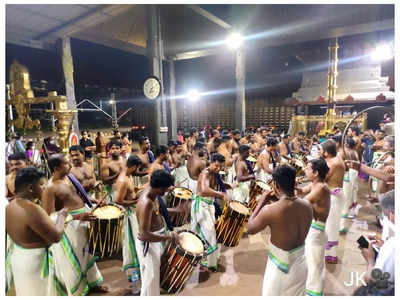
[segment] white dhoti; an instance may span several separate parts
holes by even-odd
[[[340,221],[341,211],[344,204],[344,194],[342,188],[336,188],[331,191],[331,196],[330,201],[331,201],[329,214],[326,223],[326,231],[328,239],[325,250],[325,259],[333,263],[337,263],[338,259],[337,252],[339,233],[340,225]]]
[[[95,262],[97,258],[88,252],[89,222],[85,221],[73,220],[67,224],[60,242],[52,245],[57,277],[61,279],[67,290],[69,296],[82,296],[87,295],[91,288],[99,285],[103,282],[103,278],[97,267]],[[83,214],[88,209],[85,207],[80,209],[69,211],[71,215]]]
[[[305,254],[304,245],[288,251],[283,250],[275,246],[270,241],[268,248],[269,255],[264,276],[263,285],[262,296],[300,296],[305,295],[305,291],[307,275],[307,264]]]
[[[312,296],[323,296],[323,288],[325,268],[325,246],[327,242],[327,236],[325,230],[325,222],[313,220],[308,234],[305,243],[305,252],[308,270],[308,273],[306,285],[306,294]]]
[[[136,239],[135,243],[140,263],[140,270],[142,282],[141,287],[141,291],[140,296],[160,296],[160,279],[161,257],[165,246],[165,242],[153,242],[149,243]],[[157,234],[162,234],[166,232],[166,230],[164,227],[155,233]]]
[[[14,248],[9,258],[9,263],[12,271],[14,284],[16,293],[16,296],[65,296],[67,292],[56,276],[54,262],[50,248],[44,248],[26,249],[14,243]]]
[[[189,174],[185,165],[175,169],[171,172],[171,175],[173,175],[175,179],[175,186],[178,187],[189,188]]]
[[[122,271],[126,273],[128,281],[132,281],[132,272],[136,269],[137,274],[140,275],[140,266],[135,244],[135,240],[137,239],[139,227],[137,217],[135,211],[135,206],[129,206],[125,208],[127,213],[125,216],[124,225],[122,235],[123,235],[122,246],[122,252],[123,260]]]
[[[190,189],[194,196],[197,192],[197,186],[198,182],[197,180],[193,180],[189,175],[188,180],[188,188]]]
[[[260,170],[259,168],[255,174],[256,180],[260,180],[264,182],[265,184],[268,180],[272,179],[272,174],[271,174],[267,172],[263,169],[261,168]],[[269,167],[272,171],[273,167],[273,164],[270,164]]]
[[[213,199],[209,197],[204,197],[196,196],[194,201],[192,202],[191,217],[191,229],[195,232],[206,242],[207,246],[207,255],[206,259],[201,262],[202,265],[210,269],[216,269],[218,260],[219,254],[216,236],[215,225],[215,208],[213,204]]]
[[[357,202],[358,182],[357,180],[358,176],[358,171],[353,169],[349,169],[349,171],[345,173],[343,185],[344,203],[341,212],[340,228],[340,232],[347,232],[349,228],[349,216],[350,206],[355,202]]]
[[[238,187],[233,190],[232,199],[238,201],[248,204],[249,200],[250,184],[251,181],[250,180],[245,182],[240,182]]]

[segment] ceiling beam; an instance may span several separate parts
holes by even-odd
[[[206,10],[202,8],[198,5],[184,5],[187,7],[191,9],[198,14],[212,22],[222,27],[223,28],[228,30],[232,28],[232,25],[229,24],[218,17],[212,14]]]
[[[98,44],[113,48],[127,52],[132,53],[139,55],[147,56],[147,49],[128,42],[123,41],[102,35],[90,32],[79,32],[72,35],[71,37]]]
[[[328,39],[336,37],[341,37],[385,30],[394,29],[394,19],[387,19],[385,20],[360,24],[344,27],[338,27],[327,30],[324,34],[310,38],[306,38],[300,35],[296,35],[289,39],[282,41],[278,39],[271,41],[267,39],[263,41],[253,42],[251,48],[254,49],[280,46],[311,41]],[[206,56],[217,55],[223,53],[222,51],[227,51],[223,45],[218,47],[186,52],[178,53],[171,55],[172,59],[177,60],[181,60],[197,58]]]
[[[33,48],[41,50],[51,51],[55,51],[54,45],[53,45],[39,41],[27,39],[19,39],[21,38],[16,39],[12,38],[8,38],[7,40],[6,38],[6,43],[22,46],[27,47]]]
[[[42,33],[35,38],[37,40],[42,40],[49,39],[60,38],[71,35],[75,33],[96,25],[101,23],[122,13],[132,8],[135,5],[102,5],[91,10],[65,23],[55,27],[47,32]]]

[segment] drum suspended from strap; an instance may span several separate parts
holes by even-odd
[[[89,232],[89,252],[94,255],[102,258],[105,257],[109,257],[116,253],[121,248],[122,232],[125,210],[122,206],[115,204],[109,204],[109,205],[98,207],[93,210],[93,214],[96,216],[96,220],[90,221]]]
[[[183,287],[186,282],[190,277],[194,269],[206,255],[206,243],[195,233],[188,230],[182,230],[178,232],[178,239],[177,243],[169,242],[166,247],[161,258],[160,281],[160,287],[169,293],[178,293]]]
[[[238,245],[243,233],[246,226],[251,213],[249,207],[245,204],[241,202],[237,201],[231,201],[224,206],[223,212],[216,224],[216,231],[217,241],[228,247],[234,247]]]
[[[185,207],[188,209],[180,213],[171,213],[171,220],[173,224],[174,227],[179,227],[184,225],[190,222],[190,205],[187,201],[191,202],[193,195],[193,194],[189,189],[180,187],[178,187],[173,190],[169,196],[169,207],[176,207],[182,204],[189,204]]]
[[[272,179],[265,183],[263,181],[257,180],[258,181],[253,181],[250,186],[249,199],[249,208],[253,211],[254,211],[258,203],[259,197],[265,192],[271,191],[272,189],[271,187]]]

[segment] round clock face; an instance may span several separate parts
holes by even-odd
[[[161,91],[161,85],[158,79],[157,79],[153,77],[149,77],[145,82],[143,87],[144,95],[149,99],[156,99],[159,95]]]

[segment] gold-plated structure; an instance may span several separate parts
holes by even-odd
[[[329,51],[329,62],[328,79],[327,94],[328,98],[327,109],[325,116],[318,115],[304,116],[299,116],[293,115],[292,120],[292,134],[302,131],[308,135],[312,135],[314,129],[318,127],[322,127],[318,134],[321,136],[325,136],[327,134],[334,134],[333,127],[336,126],[343,131],[345,129],[346,125],[352,118],[352,116],[338,116],[336,113],[336,97],[337,81],[338,47],[339,49],[338,41],[338,37],[330,40],[328,49]],[[362,130],[365,130],[367,125],[367,114],[361,115]]]
[[[55,110],[46,110],[54,115],[58,122],[57,121],[56,131],[59,137],[59,141],[62,153],[67,154],[69,147],[69,136],[72,130],[71,125],[73,122],[74,114],[78,110],[68,110],[67,105],[67,100],[66,96],[58,96],[56,92],[49,92],[47,97],[34,97],[33,91],[31,88],[28,69],[16,61],[14,61],[11,66],[10,71],[10,100],[6,101],[7,105],[14,105],[16,109],[18,116],[16,120],[9,120],[10,124],[15,126],[16,128],[25,130],[35,128],[40,130],[40,120],[32,120],[29,115],[30,111],[30,107],[32,104],[55,103]]]

